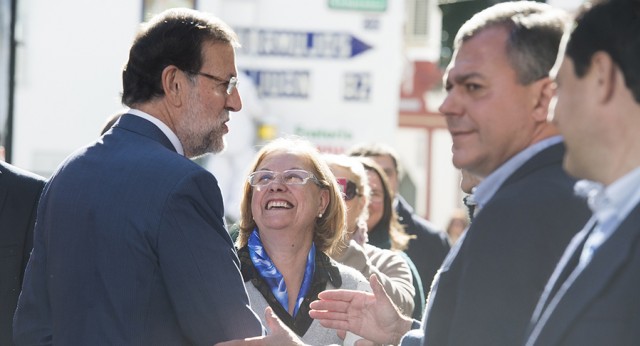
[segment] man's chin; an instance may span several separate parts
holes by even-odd
[[[226,139],[221,136],[217,138],[214,138],[208,147],[207,153],[215,154],[219,154],[224,152],[226,150],[227,144]]]

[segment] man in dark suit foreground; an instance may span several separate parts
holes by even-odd
[[[14,339],[18,345],[50,344],[69,345],[209,345],[226,340],[258,335],[264,332],[258,318],[251,310],[239,271],[239,262],[225,227],[222,197],[213,175],[188,158],[223,150],[229,112],[241,110],[241,100],[236,88],[235,33],[218,19],[193,10],[174,10],[162,13],[145,26],[132,45],[128,62],[123,71],[123,103],[131,108],[96,142],[77,151],[64,161],[45,187],[38,211],[33,252],[26,271],[25,280],[15,316]]]
[[[594,4],[590,10],[583,10],[573,25],[573,31],[565,34],[568,41],[564,55],[560,53],[554,74],[558,87],[557,99],[553,120],[565,137],[567,145],[563,166],[570,175],[596,182],[596,188],[587,192],[594,215],[567,248],[548,283],[535,311],[526,345],[573,345],[577,346],[602,345],[640,345],[640,174],[640,65],[637,60],[640,55],[640,0],[612,0]]]
[[[24,271],[33,245],[33,230],[39,198],[45,183],[45,179],[41,177],[4,162],[0,160],[0,312],[0,345],[12,345],[12,321],[22,283]]]
[[[590,215],[585,203],[572,194],[574,181],[562,171],[563,143],[555,127],[547,121],[548,106],[553,94],[553,84],[548,74],[554,63],[564,26],[564,14],[545,4],[521,1],[497,4],[477,14],[462,26],[456,37],[454,57],[445,74],[446,97],[440,108],[445,117],[453,142],[453,164],[481,178],[474,194],[476,205],[473,223],[448,254],[432,285],[422,326],[395,313],[379,286],[372,280],[374,294],[334,291],[324,292],[312,306],[312,317],[321,319],[324,326],[352,331],[368,339],[382,343],[398,343],[400,336],[411,328],[416,329],[404,337],[403,344],[438,345],[516,345],[522,342],[535,304],[564,248]]]

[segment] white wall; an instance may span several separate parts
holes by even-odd
[[[13,161],[17,165],[47,176],[73,150],[95,139],[107,116],[120,108],[121,69],[127,58],[128,50],[141,18],[141,3],[124,0],[100,1],[67,0],[63,1],[32,0],[21,0],[18,31],[19,47],[17,53],[16,97],[14,119]]]

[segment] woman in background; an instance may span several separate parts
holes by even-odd
[[[397,214],[393,206],[393,197],[391,194],[387,177],[384,171],[376,162],[369,158],[365,157],[357,157],[365,168],[371,191],[371,198],[368,208],[369,216],[367,220],[369,243],[375,246],[385,249],[390,249],[402,256],[409,265],[413,279],[413,284],[415,292],[414,299],[414,309],[412,317],[418,320],[422,318],[422,313],[426,303],[424,291],[419,273],[415,265],[404,251],[407,248],[409,240],[413,237],[405,233],[403,225],[399,222]]]
[[[342,155],[325,155],[324,157],[342,188],[343,194],[347,209],[346,248],[342,248],[332,256],[339,262],[353,267],[361,272],[366,278],[375,273],[394,303],[405,315],[412,316],[415,304],[414,300],[415,290],[411,270],[405,258],[397,252],[377,247],[367,243],[367,228],[366,221],[368,217],[368,207],[371,190],[369,186],[367,174],[364,167],[359,158]]]

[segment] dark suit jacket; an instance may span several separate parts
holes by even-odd
[[[531,327],[540,325],[541,329],[537,338],[528,340],[527,345],[542,345],[546,346],[561,345],[589,346],[610,345],[623,346],[640,345],[640,205],[635,207],[614,233],[597,251],[590,262],[570,286],[559,289],[558,294],[564,294],[550,314],[535,316]],[[562,268],[582,238],[586,235],[586,230],[575,237],[560,263]]]
[[[547,280],[566,246],[574,234],[580,230],[590,215],[585,202],[574,195],[573,189],[574,181],[562,171],[563,145],[559,144],[546,149],[534,156],[509,177],[490,200],[476,216],[468,231],[458,254],[448,268],[443,268],[439,274],[437,291],[426,327],[426,345],[487,346],[517,345],[522,342],[531,314]]]
[[[28,265],[14,323],[14,336],[17,344],[50,344],[52,335],[57,345],[211,345],[221,341],[260,335],[262,327],[256,315],[251,311],[239,270],[239,262],[224,224],[223,202],[217,182],[213,175],[189,159],[177,154],[167,137],[154,125],[145,119],[127,114],[97,142],[72,154],[60,167],[45,187],[38,212],[33,253]]]
[[[46,179],[0,161],[0,345],[12,345],[12,321],[22,283],[24,271],[33,245],[33,228],[35,220],[38,201]]]
[[[415,238],[410,240],[409,245],[405,252],[414,263],[422,282],[422,286],[425,292],[429,292],[433,278],[440,267],[450,248],[449,242],[446,233],[438,230],[436,226],[423,218],[415,214],[413,209],[402,197],[398,195],[396,209],[399,217],[399,221],[404,225],[406,233],[410,235],[415,235]]]

